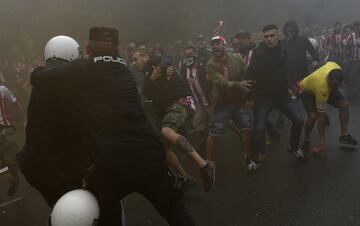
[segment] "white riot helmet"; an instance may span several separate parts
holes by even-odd
[[[61,36],[56,36],[49,40],[46,45],[45,47],[44,54],[45,61],[47,61],[50,59],[60,59],[65,60],[70,62],[80,57],[80,47],[77,41],[72,38],[68,36],[67,36],[59,35]]]
[[[99,206],[96,198],[93,194],[86,190],[78,189],[69,192],[62,196],[56,203],[51,213],[49,220],[49,224],[52,226],[93,226],[97,225],[100,213]]]

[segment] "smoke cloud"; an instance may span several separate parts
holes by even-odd
[[[1,0],[0,5],[0,41],[1,55],[31,54],[42,50],[46,42],[50,37],[60,34],[71,35],[82,43],[86,42],[88,29],[92,26],[110,26],[118,28],[120,32],[120,38],[124,43],[132,41],[164,42],[169,41],[194,39],[199,33],[209,37],[221,18],[224,22],[223,33],[230,35],[241,30],[260,31],[265,24],[272,23],[282,26],[287,20],[296,20],[300,26],[330,26],[336,21],[341,21],[345,24],[358,19],[359,15],[360,1],[356,0],[241,0],[181,0],[101,0]]]

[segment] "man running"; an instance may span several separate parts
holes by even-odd
[[[213,54],[208,63],[206,69],[209,79],[213,86],[212,95],[214,102],[214,108],[213,117],[210,128],[210,132],[207,143],[207,158],[213,162],[215,146],[221,136],[222,137],[231,119],[234,124],[234,131],[236,132],[244,147],[244,153],[243,157],[246,162],[250,159],[251,145],[251,134],[252,122],[250,110],[246,108],[246,94],[249,90],[251,86],[251,81],[244,80],[246,70],[246,66],[242,58],[238,55],[225,52],[225,39],[221,36],[216,36],[212,38],[211,43]]]
[[[206,152],[206,142],[209,131],[209,127],[212,115],[213,108],[211,96],[211,86],[207,79],[206,68],[206,64],[198,61],[197,53],[195,47],[189,46],[184,49],[185,58],[185,62],[181,69],[181,75],[184,80],[188,83],[194,97],[196,105],[196,111],[193,118],[193,126],[196,132],[199,133],[200,139],[200,150]]]
[[[191,119],[195,109],[191,92],[186,84],[174,71],[173,67],[170,66],[171,62],[165,62],[167,58],[161,59],[155,59],[146,52],[142,51],[137,51],[133,56],[133,61],[140,72],[141,71],[145,73],[145,82],[143,92],[146,98],[153,101],[154,107],[159,119],[161,119],[161,128],[160,133],[167,144],[167,159],[176,169],[182,176],[187,176],[187,174],[176,157],[172,150],[172,146],[183,152],[193,159],[200,169],[204,184],[205,191],[209,191],[208,186],[213,183],[215,170],[212,164],[203,159],[189,142],[187,138],[179,133],[184,127],[186,122]]]
[[[248,79],[255,81],[255,97],[254,116],[253,147],[252,160],[248,167],[249,172],[257,170],[260,165],[259,161],[263,159],[259,159],[259,155],[265,156],[265,137],[266,119],[271,111],[275,108],[285,115],[292,122],[288,151],[294,155],[299,160],[306,162],[307,158],[299,147],[299,143],[303,125],[303,118],[300,110],[295,101],[289,96],[286,78],[286,56],[280,45],[278,29],[276,25],[271,24],[265,26],[263,29],[264,42],[255,50],[253,57],[248,69]]]

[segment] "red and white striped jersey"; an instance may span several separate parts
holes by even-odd
[[[11,115],[7,110],[7,106],[6,108],[7,103],[15,103],[16,101],[16,99],[9,89],[2,85],[0,85],[0,126],[13,126],[13,120]]]
[[[343,49],[342,36],[343,35],[332,32],[326,38],[326,44],[329,49],[330,57],[342,57]]]
[[[360,36],[359,36],[354,32],[352,33],[351,34],[349,39],[350,49],[350,62],[359,62],[360,60]]]
[[[353,32],[344,37],[343,42],[344,47],[346,50],[346,54],[347,62],[351,62],[360,61],[360,37]]]
[[[199,79],[199,71],[197,67],[188,67],[187,69],[186,67],[187,75],[187,80],[196,102],[202,106],[207,106],[211,105],[211,99],[206,93],[201,86]]]
[[[326,47],[325,49],[326,44],[324,43],[326,43],[326,39],[324,35],[319,35],[321,36],[316,37],[316,39],[318,43],[318,51],[322,53],[326,52]]]

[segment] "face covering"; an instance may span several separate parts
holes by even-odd
[[[192,66],[195,62],[195,57],[187,57],[186,56],[185,61],[186,66]]]

